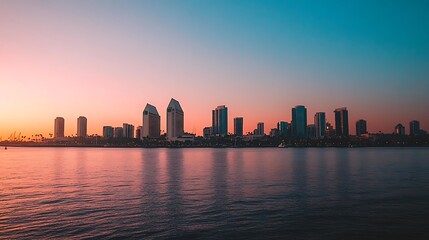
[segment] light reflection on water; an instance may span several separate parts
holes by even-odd
[[[277,238],[308,239],[353,239],[405,238],[424,239],[429,237],[425,229],[426,218],[429,213],[429,148],[406,148],[319,149],[315,148],[293,149],[109,149],[83,148],[10,148],[0,153],[0,238],[105,238],[124,238],[243,239]]]

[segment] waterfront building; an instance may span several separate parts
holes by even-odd
[[[311,139],[317,138],[316,137],[316,128],[315,124],[309,124],[307,127],[307,137]]]
[[[420,125],[419,121],[415,120],[414,120],[409,123],[410,131],[409,129],[410,133],[410,136],[415,136],[420,134]]]
[[[272,128],[270,131],[270,137],[276,137],[280,136],[280,132],[278,128]]]
[[[64,138],[65,121],[64,118],[60,117],[56,117],[54,121],[54,138],[56,139],[60,138]]]
[[[330,136],[331,137],[335,135],[335,131],[332,124],[328,122],[326,124],[326,136]]]
[[[279,130],[279,134],[284,137],[288,137],[289,136],[288,131],[289,127],[289,123],[284,121],[281,121],[277,123],[277,129]]]
[[[325,137],[326,135],[326,116],[325,112],[317,112],[314,117],[315,133],[315,138],[320,139]]]
[[[115,127],[114,130],[114,138],[123,138],[123,128],[121,127]]]
[[[239,136],[243,136],[243,117],[238,117],[234,118],[234,135]]]
[[[398,124],[395,126],[394,133],[394,134],[399,135],[405,135],[405,128],[402,124]]]
[[[87,118],[83,116],[80,116],[77,120],[77,137],[87,137]]]
[[[265,135],[264,127],[264,123],[262,122],[258,122],[257,125],[257,134],[255,135],[261,135],[261,136]]]
[[[297,138],[304,138],[308,135],[306,133],[307,127],[307,110],[305,106],[299,105],[293,108],[292,109],[292,137]]]
[[[349,130],[348,115],[348,111],[346,107],[341,107],[343,108],[338,108],[334,110],[335,116],[335,126],[336,136],[341,137],[348,137],[349,135]]]
[[[157,111],[156,107],[150,104],[147,104],[143,112],[143,126],[142,124],[143,130],[142,137],[145,138],[156,138],[160,137],[160,116]]]
[[[228,109],[225,105],[221,105],[216,108],[217,109],[212,110],[212,133],[213,135],[217,135],[224,136],[228,134]]]
[[[212,127],[205,127],[203,130],[203,137],[205,138],[209,138],[212,134]]]
[[[134,126],[130,124],[126,123],[123,123],[123,137],[126,138],[130,139],[134,138]]]
[[[143,140],[142,139],[142,126],[138,126],[136,129],[136,136],[135,134],[136,138],[137,139]]]
[[[176,139],[184,134],[184,113],[179,102],[176,100],[172,98],[167,108],[167,139]]]
[[[114,136],[114,128],[111,126],[103,126],[103,137],[106,138],[113,138]]]
[[[369,133],[367,131],[367,124],[366,120],[361,119],[356,122],[356,134],[357,136],[361,136],[361,135]]]

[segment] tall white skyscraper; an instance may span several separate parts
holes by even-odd
[[[142,137],[145,138],[156,138],[160,137],[160,116],[157,111],[156,107],[150,104],[147,104],[143,112],[143,126],[142,124],[143,130]]]
[[[54,138],[64,138],[65,121],[64,118],[60,117],[56,117],[54,123]]]
[[[167,139],[174,139],[183,135],[184,133],[184,113],[178,101],[172,98],[167,108]]]
[[[77,136],[80,137],[87,137],[87,118],[83,116],[80,116],[77,120]]]

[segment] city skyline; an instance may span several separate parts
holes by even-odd
[[[27,136],[38,134],[53,135],[52,120],[59,116],[65,119],[64,135],[76,134],[75,118],[82,115],[88,118],[88,134],[102,135],[102,126],[121,126],[125,122],[137,126],[141,125],[141,113],[147,101],[161,109],[161,130],[167,132],[164,112],[171,97],[179,99],[186,112],[184,131],[202,135],[202,129],[211,123],[210,111],[220,104],[228,105],[228,132],[233,132],[233,117],[244,116],[244,132],[252,132],[259,121],[264,121],[266,132],[280,121],[290,122],[292,118],[290,110],[293,106],[304,105],[308,109],[307,116],[311,125],[315,112],[326,112],[327,122],[336,123],[331,111],[337,106],[346,106],[349,110],[350,133],[355,133],[354,125],[360,118],[368,121],[367,132],[390,132],[399,122],[409,131],[409,122],[415,119],[420,120],[420,129],[429,129],[429,64],[429,6],[423,2],[406,3],[394,2],[387,4],[354,1],[345,3],[331,2],[307,4],[303,2],[281,1],[226,1],[204,2],[186,1],[162,3],[156,1],[119,3],[114,1],[6,1],[0,1],[1,42],[0,49],[0,106],[3,113],[0,117],[0,138],[5,139],[15,131]]]

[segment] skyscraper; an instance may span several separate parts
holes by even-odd
[[[83,116],[80,116],[77,120],[77,136],[80,137],[87,137],[87,118]]]
[[[335,116],[335,127],[336,135],[340,137],[348,137],[349,135],[348,113],[348,111],[346,107],[342,107],[344,108],[338,108],[334,110]]]
[[[136,137],[134,138],[139,139],[141,140],[142,138],[142,133],[143,129],[142,126],[138,126],[136,129],[136,136],[135,134]]]
[[[126,138],[130,139],[134,138],[134,126],[130,124],[126,123],[123,123],[123,137]]]
[[[114,130],[114,138],[122,138],[123,136],[123,128],[121,127],[115,127]]]
[[[114,135],[114,128],[111,126],[103,126],[103,137],[106,138],[112,138]]]
[[[147,138],[156,138],[160,137],[160,116],[157,111],[156,107],[150,104],[147,104],[143,112],[143,130],[142,137]]]
[[[299,105],[294,108],[292,108],[292,136],[295,138],[304,138],[306,137],[307,119],[307,110],[305,106]]]
[[[315,137],[319,139],[322,138],[324,138],[326,135],[326,116],[325,112],[317,112],[314,117],[315,133]]]
[[[405,127],[401,124],[397,124],[395,127],[394,133],[397,135],[405,135]]]
[[[239,136],[243,136],[243,117],[238,117],[234,118],[234,135]]]
[[[217,109],[212,110],[212,131],[213,135],[219,135],[224,136],[228,134],[228,109],[225,105],[221,105],[216,108]]]
[[[361,119],[356,122],[356,134],[357,136],[361,136],[362,134],[366,134],[367,132],[367,122],[365,120]]]
[[[258,122],[257,125],[257,135],[261,135],[261,136],[265,135],[264,127],[264,123],[262,122]]]
[[[167,138],[170,139],[174,139],[183,135],[184,133],[184,113],[179,102],[176,100],[172,98],[167,108]]]
[[[281,136],[288,137],[288,133],[289,123],[284,121],[281,121],[277,123],[277,128],[279,131]]]
[[[54,138],[64,138],[65,121],[64,118],[60,117],[56,117],[54,123]]]
[[[415,120],[414,120],[409,123],[410,131],[410,136],[414,136],[419,135],[420,131],[420,125],[419,121]]]

